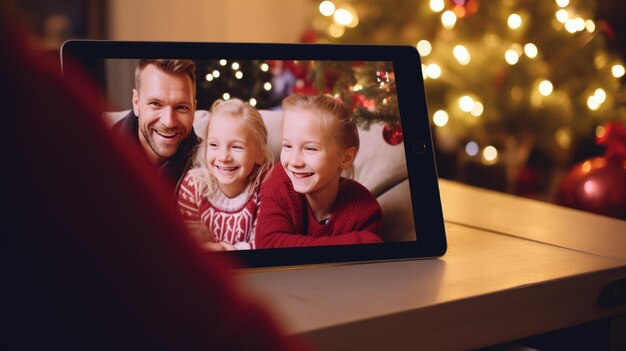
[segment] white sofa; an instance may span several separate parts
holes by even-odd
[[[385,142],[382,135],[383,125],[379,124],[373,124],[368,131],[359,127],[360,149],[355,160],[356,173],[354,179],[368,188],[377,199],[383,211],[382,235],[384,242],[416,240],[416,233],[413,219],[404,148],[403,143],[393,146]],[[268,144],[277,162],[281,148],[282,120],[282,113],[278,111],[260,110],[269,134]],[[198,110],[195,115],[194,128],[199,137],[203,136],[208,120],[209,112],[205,110]],[[127,114],[129,110],[116,112],[105,112],[105,118],[108,124],[112,125]]]

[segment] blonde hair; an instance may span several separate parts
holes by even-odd
[[[196,65],[193,60],[185,59],[141,59],[135,69],[135,88],[139,90],[141,83],[141,73],[145,67],[151,64],[155,65],[156,67],[165,72],[173,74],[186,74],[191,80],[195,96],[196,80]]]
[[[350,147],[354,147],[358,153],[360,145],[359,135],[357,129],[356,124],[352,118],[352,113],[344,103],[328,95],[320,95],[312,96],[299,94],[295,94],[285,98],[282,103],[283,111],[291,109],[302,109],[317,112],[319,122],[321,130],[331,136],[337,147],[342,153]],[[346,171],[346,175],[350,178],[354,175],[355,171],[354,164]]]
[[[211,112],[202,141],[199,145],[194,157],[193,166],[189,171],[195,182],[197,195],[209,198],[211,198],[219,188],[217,180],[210,173],[210,169],[206,159],[206,155],[208,144],[208,134],[212,118],[217,115],[223,115],[241,118],[249,128],[257,145],[257,153],[256,157],[261,159],[260,163],[256,165],[248,177],[248,184],[252,184],[255,189],[262,181],[265,175],[273,165],[273,156],[267,144],[268,138],[267,130],[259,111],[248,103],[238,99],[234,98],[229,100],[216,100],[211,107]]]

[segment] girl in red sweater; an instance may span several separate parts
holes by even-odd
[[[383,212],[376,200],[367,189],[355,181],[341,177],[342,172],[353,173],[353,163],[359,147],[359,138],[356,126],[347,107],[330,96],[308,96],[295,94],[283,100],[283,130],[280,163],[274,167],[261,187],[261,200],[256,237],[257,248],[377,243],[382,242],[378,234]]]
[[[273,158],[267,144],[267,131],[261,116],[253,106],[238,99],[231,99],[226,101],[218,100],[212,106],[211,113],[204,137],[195,156],[193,168],[189,170],[182,181],[178,197],[178,207],[187,225],[208,250],[255,249],[255,231],[257,210],[259,205],[259,187],[263,177],[271,167]]]

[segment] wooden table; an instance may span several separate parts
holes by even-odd
[[[596,302],[599,291],[609,282],[626,276],[626,222],[440,180],[448,240],[448,253],[439,259],[344,265],[245,273],[239,275],[240,281],[269,304],[290,334],[301,335],[323,350],[469,349],[493,345],[608,317],[626,315],[626,305],[610,308],[599,307]]]

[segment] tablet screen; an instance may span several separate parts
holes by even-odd
[[[268,55],[247,53],[239,57],[231,51],[177,55],[176,49],[166,53],[146,49],[141,55],[121,54],[116,50],[95,55],[88,63],[98,80],[104,99],[102,117],[115,134],[134,140],[155,166],[155,171],[177,184],[173,198],[189,230],[208,251],[232,251],[254,266],[264,266],[433,256],[433,238],[443,235],[443,226],[431,222],[442,222],[437,188],[424,190],[436,175],[431,154],[425,162],[422,149],[431,146],[429,130],[414,134],[410,129],[429,124],[422,91],[408,92],[410,86],[397,76],[419,73],[419,61],[412,72],[404,72],[402,58],[359,59],[320,57],[296,51]],[[419,77],[403,77],[406,81],[417,82]]]

